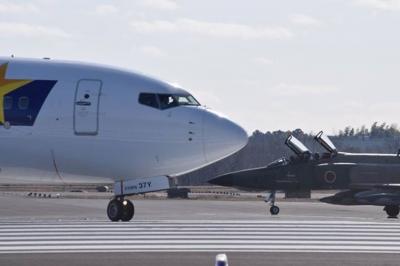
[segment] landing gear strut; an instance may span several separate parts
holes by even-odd
[[[130,179],[115,181],[114,184],[114,197],[109,203],[107,209],[107,215],[111,221],[130,221],[134,215],[134,206],[130,200],[123,198],[130,195],[136,195],[156,191],[165,190],[171,188],[174,184],[173,179],[167,176],[157,176],[155,177],[144,178],[138,179]]]
[[[280,210],[278,206],[275,205],[276,191],[271,191],[270,196],[265,198],[265,202],[270,202],[271,207],[270,208],[270,214],[273,215],[278,215]]]
[[[125,199],[122,197],[116,197],[109,202],[107,209],[107,214],[110,220],[114,222],[119,221],[119,220],[124,221],[124,222],[129,221],[133,218],[134,214],[134,206],[130,200]]]
[[[388,218],[399,218],[397,217],[400,211],[400,210],[399,206],[395,205],[389,205],[384,207],[384,212],[385,210],[388,216]]]

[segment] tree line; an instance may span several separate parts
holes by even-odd
[[[378,122],[374,122],[371,126],[372,127],[368,128],[364,125],[358,128],[356,128],[349,126],[345,127],[344,129],[339,131],[338,136],[341,137],[347,137],[345,136],[352,137],[350,136],[363,137],[377,138],[388,137],[396,137],[400,136],[400,131],[397,125],[398,124],[388,124],[384,122],[380,124]]]

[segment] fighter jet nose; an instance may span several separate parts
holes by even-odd
[[[214,112],[210,111],[205,115],[204,126],[204,145],[206,158],[207,162],[213,162],[228,156],[240,150],[247,144],[248,140],[248,136],[246,131],[242,127],[230,120],[224,116]]]
[[[233,180],[232,176],[228,175],[224,175],[215,178],[208,181],[208,183],[215,185],[224,186],[233,186]]]

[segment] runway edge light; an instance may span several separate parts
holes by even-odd
[[[228,266],[228,259],[226,254],[218,254],[216,257],[216,259],[215,266]]]

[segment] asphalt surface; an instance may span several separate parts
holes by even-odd
[[[277,202],[282,211],[279,216],[271,217],[267,212],[267,206],[264,202],[250,201],[171,200],[138,200],[134,202],[136,212],[134,220],[128,223],[111,223],[106,220],[105,211],[108,200],[74,199],[37,199],[3,194],[0,198],[0,265],[164,265],[214,265],[215,254],[224,253],[228,255],[230,265],[397,265],[400,258],[400,222],[395,219],[387,219],[381,207],[365,206],[358,207],[337,206],[313,202]]]

